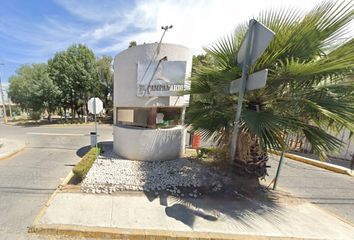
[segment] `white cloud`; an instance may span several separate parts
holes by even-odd
[[[6,21],[17,27],[5,27],[0,24],[0,33],[19,41],[27,41],[33,48],[22,50],[28,59],[41,59],[45,60],[55,52],[64,49],[74,43],[85,43],[97,54],[116,54],[127,47],[130,41],[135,40],[139,44],[159,41],[162,33],[161,26],[166,25],[173,25],[164,38],[164,42],[183,44],[193,49],[194,53],[200,53],[203,46],[207,46],[226,34],[230,34],[239,23],[246,21],[263,10],[282,7],[298,8],[308,11],[323,0],[298,0],[294,1],[284,0],[249,0],[245,1],[229,0],[190,0],[186,1],[176,0],[152,0],[148,1],[138,0],[133,4],[122,1],[94,0],[79,1],[65,0],[57,0],[56,2],[72,15],[73,19],[64,19],[59,16],[48,16],[46,20],[39,24],[22,23],[15,20]]]
[[[119,41],[109,46],[97,49],[101,53],[114,51],[118,51],[125,48],[132,39],[139,43],[148,42],[155,42],[159,40],[162,32],[159,27],[172,24],[174,27],[165,35],[164,42],[176,43],[185,45],[193,49],[197,53],[202,51],[202,46],[207,46],[222,36],[230,34],[239,23],[246,21],[263,10],[278,7],[293,7],[306,10],[311,9],[322,0],[307,1],[309,0],[288,1],[282,0],[270,0],[266,1],[258,0],[239,1],[231,0],[197,0],[193,1],[159,0],[154,0],[150,1],[138,1],[135,8],[126,11],[124,16],[128,19],[123,24],[127,28],[133,26],[142,29],[137,33],[132,33],[127,36],[119,38]],[[101,31],[104,31],[106,26],[102,26]],[[115,22],[111,27],[115,24],[120,24]]]

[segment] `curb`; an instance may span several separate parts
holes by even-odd
[[[26,148],[27,144],[24,144],[24,145],[17,149],[8,153],[3,156],[0,156],[0,160],[4,160],[12,157],[21,152]]]
[[[74,127],[78,126],[87,127],[85,126],[89,127],[94,126],[94,122],[90,122],[88,123],[80,123],[82,124],[76,123],[70,124],[66,123],[60,124],[41,124],[43,125],[37,124],[39,125],[33,124],[33,125],[37,127],[50,128],[57,128],[70,127],[70,126]],[[4,125],[11,126],[18,126],[21,124],[17,123],[12,124],[10,123],[4,123]],[[114,124],[108,123],[97,123],[100,125],[107,125],[111,126]]]
[[[83,123],[81,124],[52,124],[44,125],[40,125],[40,127],[47,128],[61,128],[68,127],[73,126],[71,127],[84,126],[82,127],[90,126],[94,126],[94,123]]]
[[[69,173],[62,182],[56,189],[52,194],[44,205],[40,210],[36,216],[35,217],[32,226],[31,225],[28,229],[28,232],[33,232],[32,230],[33,226],[37,225],[47,209],[59,191],[61,190],[62,186],[66,185],[74,175],[74,174],[71,170]]]
[[[67,175],[59,186],[59,188],[63,187],[63,186],[67,185],[74,175],[73,171],[71,170],[68,175]]]
[[[301,162],[318,167],[324,169],[334,172],[354,177],[354,172],[347,168],[335,165],[330,163],[326,163],[318,160],[310,159],[312,158],[303,157],[293,154],[289,153],[285,153],[284,156],[287,158],[297,161]],[[272,152],[278,155],[280,155],[280,153],[278,152]]]
[[[102,227],[92,227],[73,225],[46,225],[38,225],[31,227],[30,232],[38,234],[49,235],[63,235],[73,237],[86,237],[103,239],[122,239],[131,240],[135,239],[156,240],[165,240],[169,239],[182,240],[197,240],[233,240],[248,239],[253,240],[288,239],[294,240],[302,239],[304,238],[272,236],[259,236],[253,235],[231,234],[222,233],[200,232],[173,231],[165,230],[139,229],[110,228]]]

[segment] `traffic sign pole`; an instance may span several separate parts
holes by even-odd
[[[94,116],[95,126],[96,142],[96,150],[97,148],[97,140],[98,136],[97,131],[97,122],[96,113],[97,115],[96,106],[96,98],[94,98],[93,103],[93,108]]]
[[[239,128],[239,124],[241,115],[242,105],[245,90],[246,86],[246,82],[248,77],[249,61],[249,57],[251,49],[251,47],[253,39],[253,29],[254,21],[252,18],[249,23],[249,35],[247,43],[246,50],[245,58],[243,62],[242,71],[242,75],[241,80],[242,78],[241,87],[239,93],[237,107],[233,129],[231,142],[230,151],[230,160],[233,164],[236,152],[237,137]]]
[[[7,123],[7,118],[6,107],[5,103],[3,90],[2,86],[1,77],[1,71],[0,74],[0,92],[2,100],[3,113],[4,123]],[[5,65],[2,63],[0,63],[0,65]]]
[[[95,144],[91,143],[91,146],[96,146],[97,149],[97,135],[98,137],[97,130],[97,114],[101,112],[103,109],[103,103],[100,99],[96,97],[91,97],[87,104],[88,105],[88,109],[91,114],[94,114],[95,128],[95,133],[94,131],[95,139],[96,139]]]
[[[252,90],[264,87],[266,81],[267,75],[267,69],[248,75],[249,67],[255,63],[257,59],[261,56],[274,37],[275,33],[262,24],[253,19],[249,23],[249,28],[244,37],[244,39],[238,51],[237,56],[237,61],[239,66],[242,67],[242,75],[241,79],[238,79],[231,82],[230,87],[230,92],[231,94],[239,92],[237,107],[233,129],[230,147],[230,160],[233,164],[235,157],[237,148],[236,147],[241,115],[242,105],[245,90]],[[251,78],[252,82],[248,82]]]

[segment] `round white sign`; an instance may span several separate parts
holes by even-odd
[[[94,97],[90,99],[87,104],[88,104],[88,108],[89,112],[93,114],[97,114],[101,112],[103,109],[103,103],[99,98],[95,97]]]

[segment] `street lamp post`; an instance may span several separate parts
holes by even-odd
[[[3,111],[4,115],[4,122],[7,123],[7,117],[5,105],[4,95],[2,86],[1,75],[1,70],[0,73],[0,90],[2,102]],[[0,63],[0,65],[4,65],[4,63]]]

